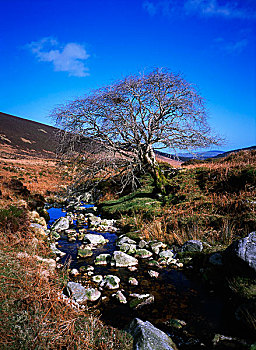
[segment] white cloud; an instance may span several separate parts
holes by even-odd
[[[30,43],[26,46],[35,54],[39,61],[48,62],[52,62],[54,67],[54,71],[59,71],[68,72],[69,76],[84,77],[89,75],[89,70],[85,65],[84,61],[88,59],[89,57],[83,45],[75,43],[68,43],[64,45],[59,44],[58,41],[50,37],[44,38],[39,41]]]
[[[234,2],[228,0],[224,1],[216,0],[145,0],[143,3],[143,7],[150,15],[154,15],[158,12],[169,15],[185,14],[186,15],[196,15],[204,17],[217,17],[239,19],[255,19],[256,17],[255,11],[251,8],[250,1],[244,2],[244,0],[240,1],[240,7],[238,4],[239,1],[232,1]]]

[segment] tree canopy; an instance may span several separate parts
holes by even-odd
[[[188,82],[179,74],[172,73],[165,69],[156,69],[147,74],[132,75],[105,87],[93,91],[85,96],[58,107],[51,114],[61,131],[60,146],[61,154],[70,156],[79,154],[84,160],[87,156],[94,158],[90,165],[84,168],[86,174],[91,173],[93,176],[111,171],[119,174],[123,185],[131,183],[135,186],[138,182],[138,176],[145,171],[149,171],[157,184],[159,177],[159,171],[154,153],[154,149],[168,148],[172,150],[188,150],[206,147],[219,142],[218,138],[212,135],[207,120],[207,114],[204,101],[194,86]]]

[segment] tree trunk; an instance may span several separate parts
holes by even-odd
[[[143,145],[143,146],[141,150],[141,156],[143,164],[144,164],[153,178],[154,182],[155,189],[163,194],[165,194],[165,189],[166,179],[159,166],[157,163],[154,151],[153,150],[152,145]]]

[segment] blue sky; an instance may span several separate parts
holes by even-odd
[[[0,28],[0,111],[48,124],[53,124],[48,117],[49,113],[56,105],[84,94],[90,90],[109,84],[128,75],[150,70],[156,67],[167,67],[170,71],[182,73],[185,79],[196,85],[205,99],[209,114],[209,124],[226,139],[226,144],[220,148],[225,150],[256,145],[256,58],[255,45],[256,1],[252,0],[74,0],[0,0],[1,21]]]

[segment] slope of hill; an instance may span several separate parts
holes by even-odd
[[[227,156],[231,154],[232,153],[236,153],[242,151],[246,151],[255,150],[256,148],[256,146],[253,146],[249,147],[238,149],[233,150],[225,152],[224,152],[213,157],[214,158],[222,158]]]
[[[51,158],[55,157],[55,150],[57,146],[57,143],[55,138],[56,128],[40,123],[3,113],[0,112],[0,156],[4,158],[16,157],[20,158],[25,156],[28,157]]]

